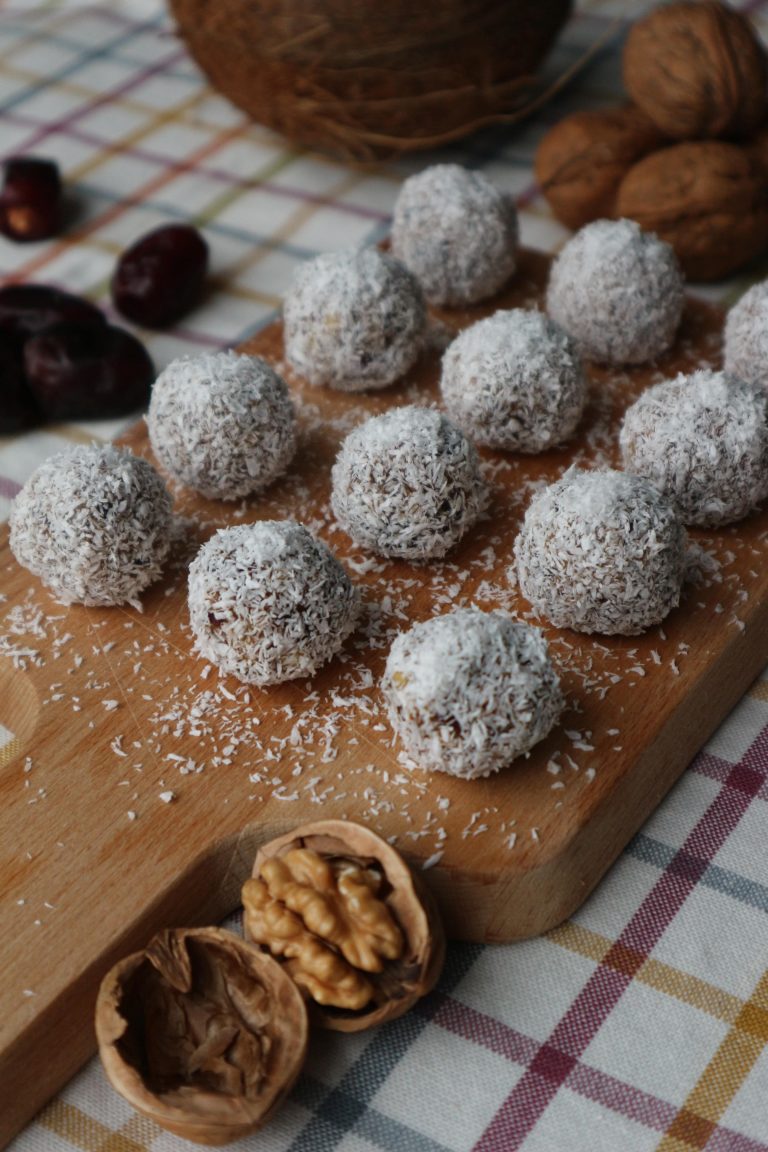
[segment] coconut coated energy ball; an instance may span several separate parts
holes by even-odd
[[[739,520],[768,496],[768,394],[763,388],[720,372],[703,370],[655,385],[640,396],[626,412],[619,439],[625,468],[652,481],[677,507],[684,524],[714,527]]]
[[[532,499],[515,543],[517,574],[521,591],[539,614],[558,627],[589,633],[634,635],[661,621],[679,602],[685,567],[686,534],[673,503],[645,478],[611,470],[589,472],[571,470],[560,480],[544,489]]]
[[[147,419],[150,440],[157,459],[175,479],[211,499],[235,500],[261,491],[286,470],[294,455],[296,446],[295,415],[286,384],[262,358],[224,351],[173,360],[154,383]]]
[[[492,774],[527,752],[550,732],[563,707],[562,693],[542,635],[537,629],[517,622],[503,612],[465,608],[416,624],[393,641],[381,685],[391,723],[409,757],[420,767],[469,779]]]
[[[199,551],[189,568],[188,599],[190,618],[197,651],[222,671],[248,683],[264,686],[300,677],[310,677],[337,652],[357,623],[360,599],[343,568],[324,543],[315,539],[301,524],[288,520],[259,522],[220,529]]]
[[[753,285],[728,312],[724,332],[724,366],[727,373],[762,387],[768,394],[768,281]]]
[[[573,338],[584,356],[592,360],[618,365],[643,363],[659,356],[672,345],[681,319],[684,304],[683,279],[672,248],[653,234],[643,232],[635,222],[624,219],[616,221],[599,220],[585,226],[568,242],[552,265],[547,293],[547,310],[551,318]]]
[[[10,519],[10,546],[18,562],[38,577],[63,602],[105,607],[135,601],[141,592],[158,578],[169,549],[172,501],[160,476],[149,462],[111,445],[99,446],[94,444],[57,454],[44,462],[31,476],[13,503]]]
[[[285,298],[283,307],[285,352],[289,365],[313,385],[354,392],[387,387],[406,374],[416,361],[425,342],[427,321],[425,300],[417,280],[401,262],[375,248],[322,254],[300,267]]]
[[[417,277],[430,304],[458,307],[486,299],[501,289],[515,271],[518,234],[517,214],[512,198],[499,190],[482,174],[454,164],[440,164],[428,168],[404,181],[395,205],[392,229],[392,250]]]
[[[499,312],[464,329],[444,353],[440,386],[447,413],[477,444],[511,451],[538,453],[558,445],[575,431],[586,401],[586,383],[574,342],[552,321],[539,312],[517,309]]]
[[[372,418],[353,430],[343,442],[332,470],[332,508],[339,523],[357,544],[386,556],[418,560],[441,557],[460,540],[477,519],[487,502],[488,495],[474,446],[453,423],[437,410],[407,405]]]

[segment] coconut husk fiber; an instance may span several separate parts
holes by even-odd
[[[530,97],[534,73],[569,14],[572,0],[441,0],[440,5],[409,0],[170,0],[171,9],[191,54],[216,88],[255,120],[277,130],[298,143],[361,159],[429,148],[451,141],[496,120],[521,118]]]

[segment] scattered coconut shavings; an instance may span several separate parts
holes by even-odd
[[[108,606],[129,603],[136,606],[138,594],[158,578],[169,549],[171,499],[159,475],[149,462],[111,445],[80,446],[48,458],[30,477],[12,504],[10,522],[10,546],[18,562],[40,578],[61,602]]]
[[[290,366],[313,385],[351,391],[388,387],[405,374],[414,364],[426,341],[427,321],[426,306],[418,281],[401,262],[375,248],[369,247],[347,251],[324,253],[300,266],[285,297],[283,310],[285,351]]]
[[[439,164],[427,168],[405,180],[395,203],[392,228],[392,250],[417,277],[431,303],[452,306],[469,304],[492,296],[515,272],[518,229],[516,209],[512,197],[496,189],[485,175],[454,164]]]
[[[564,247],[552,265],[547,293],[547,311],[554,321],[573,337],[587,358],[619,365],[641,363],[654,359],[671,346],[680,323],[684,304],[683,279],[672,248],[652,233],[643,232],[635,222],[598,220],[581,229]]]
[[[356,543],[386,556],[416,560],[442,557],[463,537],[487,505],[489,494],[480,472],[476,450],[463,433],[438,411],[415,406],[394,409],[366,421],[346,437],[332,470],[332,507],[337,520]]]
[[[260,491],[285,472],[296,451],[295,413],[287,386],[267,362],[255,356],[240,355],[230,351],[218,351],[195,356],[185,356],[172,361],[158,377],[152,391],[147,422],[152,447],[159,460],[175,479],[212,499],[234,500]]]
[[[700,370],[688,375],[682,374],[646,390],[625,413],[620,440],[625,469],[649,479],[676,505],[685,524],[716,527],[743,518],[768,496],[768,396],[762,387],[716,371]],[[734,553],[727,553],[720,563],[731,563]]]
[[[174,801],[175,797],[175,793],[171,790],[167,790],[159,793],[159,798],[163,803],[168,804]]]

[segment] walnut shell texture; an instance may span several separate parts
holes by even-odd
[[[280,1106],[302,1068],[306,1056],[308,1025],[306,1008],[298,988],[275,960],[231,933],[215,928],[166,930],[156,935],[145,950],[122,959],[104,978],[96,1003],[96,1029],[101,1059],[110,1082],[137,1110],[178,1136],[206,1145],[221,1145],[259,1129]]]
[[[659,7],[633,25],[625,45],[623,61],[624,83],[631,98],[656,124],[663,133],[676,140],[728,136],[745,136],[756,129],[764,115],[766,96],[766,57],[749,21],[742,14],[715,0],[685,0]]]
[[[556,217],[569,228],[576,229],[597,219],[613,217],[618,187],[627,171],[638,160],[662,145],[664,137],[643,112],[632,106],[580,111],[561,120],[543,138],[538,148],[535,161],[535,174],[543,193]]]
[[[687,278],[696,281],[716,280],[731,274],[761,252],[768,243],[768,187],[753,158],[740,146],[716,141],[700,141],[680,144],[645,157],[631,169],[620,186],[616,208],[620,215],[636,220],[644,230],[654,232],[673,247]]]
[[[260,847],[252,873],[243,890],[245,936],[275,955],[305,992],[311,1021],[331,1030],[350,1032],[362,1030],[403,1014],[436,984],[446,955],[443,926],[431,895],[397,851],[369,829],[351,822],[331,820],[305,825]]]

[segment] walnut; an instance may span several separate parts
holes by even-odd
[[[654,232],[672,245],[686,275],[691,280],[705,281],[719,279],[738,269],[761,251],[768,242],[768,188],[753,158],[743,148],[723,142],[701,141],[677,145],[646,157],[632,168],[620,186],[617,201],[618,214],[637,220],[643,229]]]
[[[434,986],[442,966],[445,945],[443,929],[431,897],[396,850],[367,828],[343,821],[325,821],[305,826],[260,848],[251,877],[242,888],[245,935],[278,958],[307,999],[313,1021],[338,1031],[357,1031],[400,1015]]]
[[[145,949],[122,960],[104,977],[97,1001],[96,1028],[101,1058],[110,1083],[140,1112],[175,1134],[202,1144],[222,1144],[256,1130],[275,1112],[295,1081],[306,1056],[308,1023],[305,1005],[297,987],[276,961],[232,934],[216,928],[164,930]]]
[[[633,26],[626,41],[623,60],[624,84],[631,98],[654,122],[663,133],[675,139],[747,135],[759,125],[765,111],[766,63],[764,51],[746,17],[716,0],[685,0],[657,8]]]
[[[576,112],[557,123],[542,139],[536,154],[535,173],[542,191],[556,217],[570,228],[577,229],[594,220],[613,217],[617,189],[624,175],[636,161],[662,144],[664,138],[653,123],[637,108],[628,106],[600,110]]]

